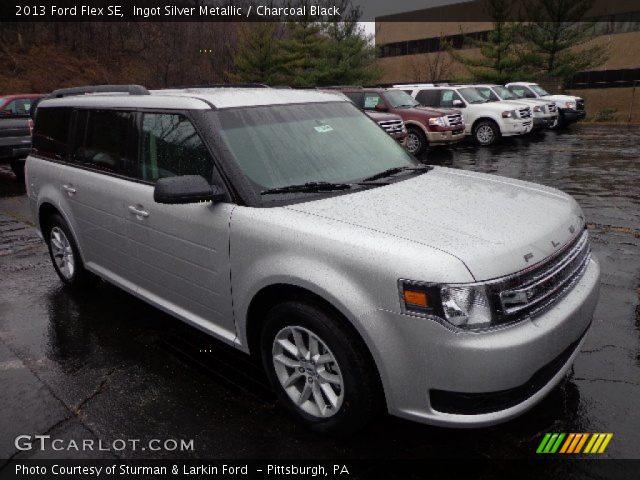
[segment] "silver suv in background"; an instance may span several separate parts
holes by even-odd
[[[328,92],[275,89],[192,89],[149,91],[139,86],[62,89],[41,102],[36,115],[33,150],[26,163],[27,192],[32,213],[49,248],[52,263],[61,281],[71,288],[87,288],[101,278],[214,337],[260,359],[279,398],[298,419],[320,432],[345,433],[359,429],[384,409],[394,415],[436,425],[462,427],[490,425],[513,418],[535,405],[563,379],[585,338],[598,297],[599,266],[591,254],[584,215],[572,197],[550,187],[490,175],[422,165],[345,98]]]

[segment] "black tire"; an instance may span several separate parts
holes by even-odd
[[[501,134],[499,126],[492,120],[481,120],[474,125],[473,132],[473,136],[476,143],[482,146],[488,146],[497,142],[500,138]]]
[[[25,161],[26,160],[22,159],[11,160],[10,165],[12,170],[15,176],[17,181],[24,183],[25,177],[24,169],[25,165]]]
[[[95,275],[85,269],[75,240],[67,224],[59,214],[52,214],[46,221],[43,230],[43,235],[47,244],[50,256],[54,269],[62,282],[66,285],[74,289],[83,289],[95,285],[97,278]],[[60,255],[54,252],[59,249],[55,242],[61,244],[64,248],[67,243],[69,247],[65,249],[71,257],[73,264],[73,269],[68,269],[60,266]],[[64,238],[65,242],[59,242]]]
[[[347,435],[362,429],[382,407],[383,401],[379,379],[375,366],[361,339],[356,337],[336,314],[314,302],[302,299],[284,302],[273,307],[267,314],[261,333],[261,352],[262,362],[268,377],[280,400],[296,418],[316,432],[337,435]],[[327,386],[322,374],[313,377],[314,373],[308,370],[302,373],[303,367],[280,366],[280,375],[284,371],[294,373],[300,378],[289,388],[290,394],[286,391],[276,371],[275,351],[279,347],[275,342],[277,337],[288,331],[292,326],[315,335],[321,342],[320,351],[332,355],[337,363],[327,363],[328,372],[338,373],[333,377],[342,379],[342,387],[331,387],[341,398],[340,405],[335,409],[327,407],[330,416],[324,417],[308,413],[304,408],[315,409],[318,403],[314,394],[310,394],[308,399],[298,406],[289,395],[302,395],[304,387],[312,388],[307,383],[319,389]],[[331,404],[328,396],[322,394],[325,405]],[[306,347],[309,351],[310,341],[308,336]]]
[[[426,149],[428,145],[428,141],[425,134],[420,128],[411,126],[407,130],[407,135],[405,143],[405,147],[407,151],[415,156],[422,154]]]

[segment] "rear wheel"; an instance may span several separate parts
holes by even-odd
[[[421,154],[426,149],[427,145],[427,139],[424,133],[419,128],[415,127],[410,127],[409,126],[405,143],[405,147],[409,153],[417,156]]]
[[[43,234],[48,246],[50,257],[56,272],[63,283],[73,288],[82,288],[91,286],[95,284],[96,277],[85,269],[82,261],[75,241],[68,226],[62,217],[58,214],[53,214],[47,221]]]
[[[494,121],[490,120],[481,120],[475,125],[473,133],[476,142],[480,145],[486,146],[494,144],[500,137],[500,130],[498,126]]]
[[[261,351],[263,364],[272,385],[283,404],[301,421],[315,431],[334,434],[348,434],[363,428],[381,407],[381,396],[376,371],[364,346],[336,315],[321,306],[304,301],[288,301],[275,306],[268,312],[261,336]]]

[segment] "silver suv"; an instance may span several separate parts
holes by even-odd
[[[62,282],[75,289],[90,286],[99,277],[260,360],[282,402],[300,419],[318,431],[340,433],[355,431],[384,409],[394,415],[436,425],[469,427],[494,424],[515,417],[539,402],[565,376],[588,330],[598,295],[599,267],[591,255],[583,213],[572,197],[552,188],[484,174],[421,165],[341,94],[306,90],[233,88],[148,91],[140,86],[64,89],[41,102],[36,114],[33,150],[25,165],[31,210],[49,247],[52,263]]]

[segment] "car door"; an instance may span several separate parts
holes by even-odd
[[[132,264],[139,286],[138,294],[159,307],[231,343],[236,337],[232,310],[229,251],[230,217],[234,206],[230,203],[217,203],[205,202],[192,204],[172,205],[156,203],[153,198],[154,184],[159,178],[178,175],[201,175],[211,182],[215,174],[213,158],[186,113],[146,112],[139,115],[138,124],[140,142],[139,149],[139,181],[128,192],[127,202],[123,207],[127,218],[128,234],[134,249]]]
[[[129,111],[81,109],[75,111],[71,126],[76,138],[72,142],[69,162],[75,166],[66,177],[61,187],[70,204],[73,216],[78,227],[76,232],[85,264],[89,268],[132,292],[136,289],[130,262],[131,248],[125,229],[125,199],[130,186],[135,183],[132,174],[132,168],[136,161],[135,114]]]

